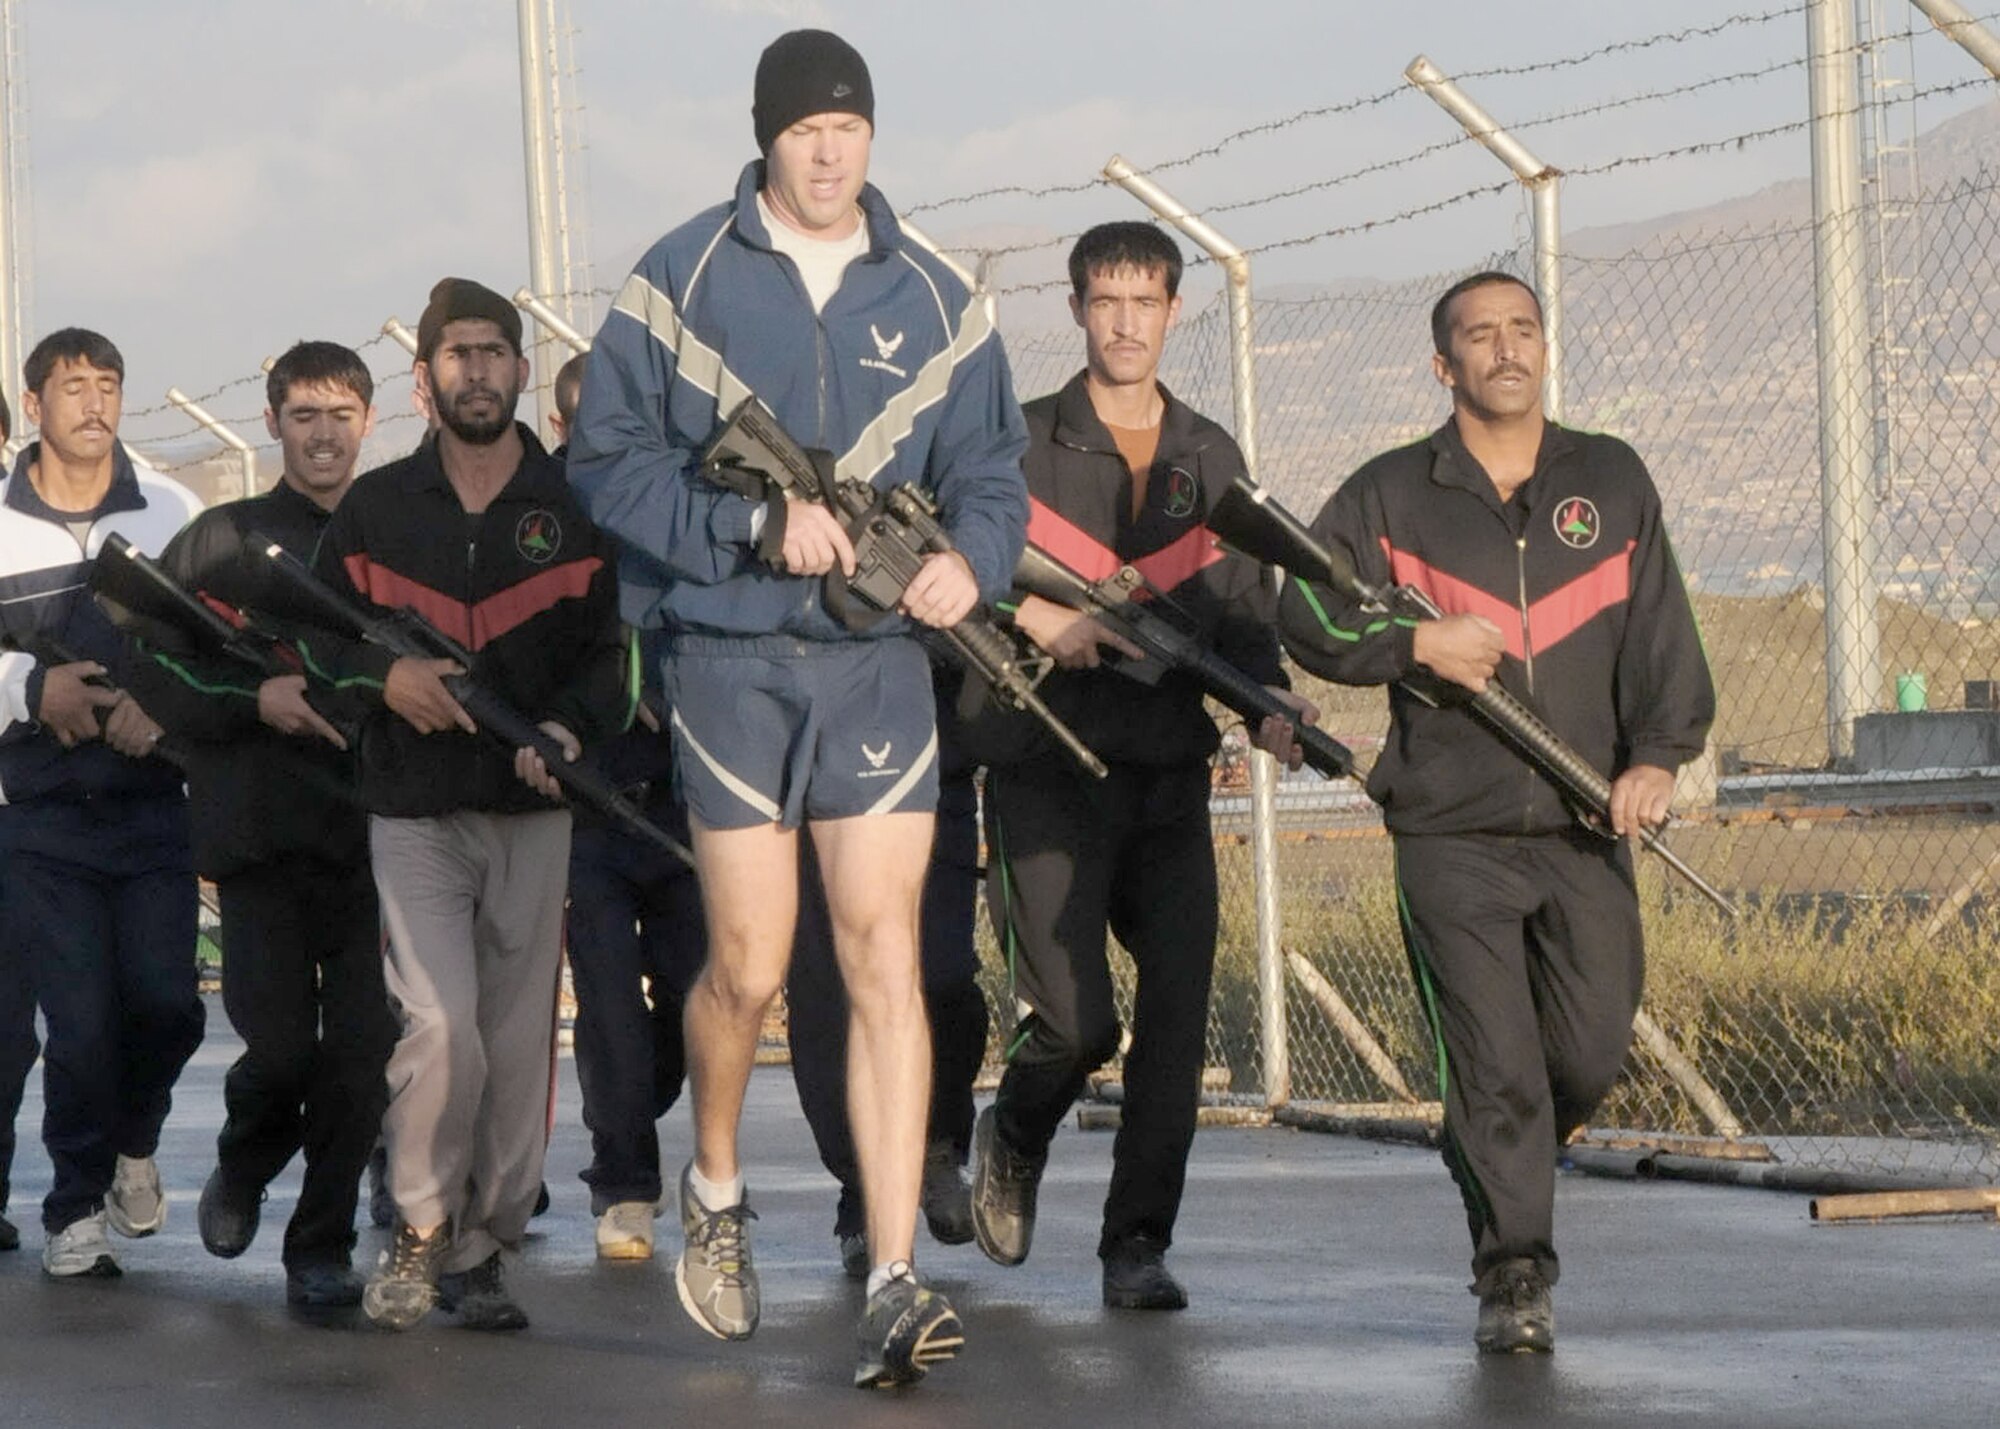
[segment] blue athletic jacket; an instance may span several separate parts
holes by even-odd
[[[70,517],[45,505],[27,476],[40,451],[36,442],[21,452],[11,475],[0,481],[0,634],[9,638],[0,652],[0,805],[46,799],[81,801],[107,796],[177,795],[183,782],[180,772],[161,758],[131,759],[96,739],[68,750],[38,721],[44,665],[70,657],[103,663],[114,683],[127,684],[134,653],[85,588],[92,563],[109,534],[119,533],[143,553],[155,556],[201,507],[194,495],[176,482],[152,472],[139,473],[122,448],[115,451],[112,483],[98,508],[76,522],[89,521],[79,537],[69,527]]]
[[[1005,594],[1024,540],[1028,505],[1020,465],[1026,434],[1002,347],[985,300],[972,295],[937,255],[908,238],[882,194],[868,185],[860,197],[871,244],[817,315],[793,262],[773,249],[756,203],[765,167],[757,160],[743,170],[734,202],[711,209],[665,236],[639,261],[597,336],[584,380],[567,470],[593,521],[621,540],[621,612],[632,625],[692,633],[836,640],[855,636],[824,608],[821,579],[776,574],[756,556],[751,534],[756,502],[713,487],[698,476],[699,456],[746,392],[760,397],[799,444],[834,452],[838,470],[886,489],[911,481],[936,495],[945,525],[989,600]],[[891,618],[866,632],[877,637],[906,628]]]

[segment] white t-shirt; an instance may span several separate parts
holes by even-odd
[[[757,194],[758,208],[775,250],[791,258],[798,268],[816,313],[820,312],[837,289],[848,263],[868,252],[869,236],[865,216],[848,237],[829,240],[813,238],[785,224],[773,211],[762,191]]]

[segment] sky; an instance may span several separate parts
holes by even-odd
[[[805,24],[838,30],[869,59],[878,103],[872,179],[947,245],[1045,244],[1001,261],[994,274],[1003,291],[1058,278],[1065,234],[1106,218],[1144,215],[1116,189],[927,206],[986,189],[1087,183],[1114,151],[1150,168],[1259,125],[1268,129],[1156,174],[1170,190],[1250,249],[1371,222],[1372,230],[1258,252],[1252,269],[1259,287],[1440,272],[1511,245],[1527,230],[1519,190],[1464,202],[1409,221],[1381,221],[1507,177],[1444,113],[1401,81],[1403,66],[1424,52],[1449,74],[1576,62],[1466,80],[1465,88],[1546,162],[1566,170],[1564,221],[1571,230],[1691,209],[1808,172],[1804,130],[1733,145],[1732,137],[1804,119],[1806,22],[1799,0],[1524,0],[1423,0],[1387,6],[1344,0],[1117,0],[561,0],[577,65],[566,94],[583,148],[572,171],[572,211],[594,267],[583,287],[615,288],[637,255],[666,229],[728,196],[752,151],[750,83],[759,50],[782,30]],[[179,414],[151,411],[168,385],[211,397],[213,413],[261,442],[259,361],[303,336],[367,343],[391,314],[413,324],[436,277],[464,273],[510,294],[528,275],[516,7],[505,0],[15,0],[25,56],[34,333],[78,323],[110,334],[128,359],[128,438],[165,439],[188,429]],[[1921,34],[1889,56],[1922,89],[1978,79],[1972,60],[1917,19]],[[364,352],[385,385],[384,416],[407,410],[407,358],[379,338]],[[1003,326],[1045,328],[1061,320],[1059,296],[1023,292],[1002,297]],[[1978,83],[1923,102],[1921,126],[1993,98],[1997,86]],[[1576,171],[1711,142],[1718,150],[1591,174]],[[1763,68],[1771,72],[1654,100],[1645,96]],[[1660,31],[1714,31],[1589,55]],[[1908,26],[1906,0],[1878,0],[1894,31]],[[1296,197],[1215,211],[1301,186]],[[1329,116],[1305,112],[1385,96]]]

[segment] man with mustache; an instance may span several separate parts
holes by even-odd
[[[197,895],[181,771],[154,753],[163,731],[128,688],[134,654],[86,589],[91,563],[112,533],[153,555],[201,508],[186,488],[133,464],[118,439],[125,365],[117,347],[97,332],[69,327],[39,341],[24,365],[23,412],[41,429],[0,487],[0,803],[0,862],[6,881],[0,904],[0,950],[25,960],[46,1024],[43,1134],[55,1175],[43,1204],[44,1270],[54,1278],[119,1275],[106,1232],[148,1237],[165,1222],[166,1202],[153,1156],[178,1074],[200,1041],[204,1023],[195,967]]]
[[[225,1008],[246,1048],[224,1079],[226,1120],[217,1141],[217,1163],[199,1198],[198,1225],[204,1247],[224,1259],[243,1254],[257,1233],[266,1186],[303,1150],[305,1176],[282,1244],[287,1300],[304,1308],[356,1305],[363,1283],[350,1266],[359,1176],[378,1131],[387,1094],[383,1069],[394,1034],[383,979],[377,899],[368,863],[366,820],[354,798],[354,765],[345,735],[322,712],[338,702],[308,688],[303,672],[257,679],[226,657],[181,647],[170,632],[159,632],[134,683],[162,723],[187,750],[197,868],[219,891]],[[363,441],[374,428],[373,379],[361,357],[337,343],[299,342],[279,358],[268,375],[266,427],[282,448],[283,474],[271,491],[204,511],[168,545],[159,562],[184,588],[230,608],[259,609],[282,604],[249,547],[252,537],[269,537],[307,563],[353,480]]]
[[[398,1228],[361,1301],[368,1318],[389,1329],[409,1329],[440,1302],[466,1329],[519,1330],[528,1319],[503,1282],[501,1250],[518,1247],[541,1190],[555,997],[571,825],[559,788],[534,749],[504,750],[482,734],[442,681],[459,670],[447,659],[396,658],[373,646],[308,639],[300,648],[314,671],[370,700],[360,737],[360,793],[369,814],[370,854],[387,937],[385,978],[401,1029],[388,1063],[389,1102],[383,1125]],[[540,727],[571,757],[625,725],[631,706],[609,549],[572,499],[560,468],[513,414],[528,377],[518,310],[489,287],[450,277],[437,283],[419,325],[415,377],[439,423],[413,454],[358,479],[319,543],[316,573],[337,590],[384,613],[409,608],[473,653],[471,677]]]
[[[1092,1072],[1118,1052],[1121,1031],[1107,951],[1107,928],[1129,952],[1137,969],[1122,1115],[1098,1247],[1102,1301],[1109,1308],[1171,1312],[1187,1305],[1186,1290],[1166,1266],[1194,1134],[1219,913],[1210,807],[1210,760],[1220,741],[1196,681],[1173,671],[1146,685],[1107,665],[1139,653],[1082,612],[1028,594],[1018,598],[1014,622],[1060,666],[1043,683],[1044,698],[1110,768],[1104,781],[1080,779],[1066,756],[1017,717],[973,730],[970,746],[986,759],[990,913],[1009,953],[1015,999],[1026,1005],[995,1100],[976,1123],[972,1217],[981,1249],[999,1265],[1020,1265],[1030,1251],[1040,1180],[1053,1136]],[[1203,522],[1244,462],[1229,434],[1175,397],[1157,378],[1166,339],[1178,319],[1183,261],[1175,241],[1148,222],[1109,222],[1083,233],[1069,253],[1072,317],[1084,333],[1085,365],[1060,391],[1027,404],[1030,540],[1072,567],[1099,576],[1132,565],[1217,655],[1273,690],[1307,722],[1317,713],[1286,688],[1265,579],[1255,562],[1221,552]],[[1259,746],[1300,766],[1291,722],[1274,716],[1251,734]],[[1030,731],[1026,742],[1007,737],[1002,724]]]
[[[1315,674],[1353,685],[1390,683],[1391,734],[1367,782],[1393,838],[1405,943],[1441,1065],[1445,1160],[1460,1189],[1472,1238],[1480,1352],[1549,1352],[1553,1347],[1553,1178],[1557,1150],[1609,1091],[1626,1056],[1644,968],[1630,847],[1582,828],[1558,791],[1470,712],[1465,695],[1496,682],[1535,708],[1572,747],[1611,776],[1610,821],[1616,835],[1632,836],[1667,819],[1677,768],[1700,753],[1714,713],[1714,690],[1655,488],[1640,458],[1624,442],[1555,425],[1541,410],[1546,344],[1537,296],[1513,275],[1483,271],[1448,288],[1432,310],[1433,375],[1451,394],[1452,416],[1430,437],[1367,462],[1328,500],[1313,529],[1376,586],[1417,585],[1446,613],[1433,622],[1359,606],[1350,596],[1295,580],[1284,588],[1280,627],[1291,654]]]
[[[16,1122],[27,1079],[41,1048],[36,1031],[32,986],[23,956],[0,944],[0,1251],[17,1250],[20,1243],[18,1227],[5,1215],[11,1191],[10,1178],[16,1144]],[[4,397],[0,393],[0,445],[11,437],[11,413]]]

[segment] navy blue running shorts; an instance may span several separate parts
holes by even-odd
[[[929,657],[917,640],[905,637],[839,642],[680,636],[664,665],[677,779],[691,815],[707,828],[727,830],[773,823],[795,829],[805,822],[890,813],[934,811],[938,792],[938,745]]]

